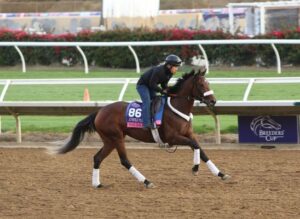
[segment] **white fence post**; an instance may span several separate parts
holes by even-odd
[[[247,101],[248,99],[248,97],[249,95],[254,82],[255,82],[255,79],[253,78],[252,77],[249,81],[247,88],[244,94],[243,101]]]
[[[11,80],[7,80],[1,94],[0,98],[0,102],[3,102],[5,95],[11,82]],[[0,118],[0,135],[2,132],[2,126],[1,115]]]
[[[88,64],[87,59],[82,49],[78,46],[76,46],[77,49],[80,53],[84,61],[85,71],[86,74],[90,73],[89,72]]]
[[[202,53],[205,60],[206,74],[210,73],[209,72],[209,65],[208,58],[206,52],[200,43],[199,45],[198,45]]]
[[[15,114],[13,114],[14,117],[16,121],[16,135],[17,133],[16,139],[17,143],[21,143],[22,141],[22,136],[21,125],[21,121],[19,115]]]
[[[21,50],[17,47],[19,46],[14,46],[14,47],[17,51],[21,59],[22,65],[22,72],[25,73],[26,71],[26,66],[24,57]]]
[[[122,101],[126,90],[129,84],[130,79],[126,79],[123,87],[120,93],[118,100],[121,101]]]
[[[132,47],[132,46],[129,45],[128,47],[132,53],[134,57],[136,65],[136,72],[139,73],[140,73],[140,66],[138,57],[135,51]]]
[[[273,42],[271,45],[275,53],[277,62],[277,73],[280,74],[281,74],[281,62],[279,53],[275,45],[274,44]]]

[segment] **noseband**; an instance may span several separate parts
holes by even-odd
[[[213,90],[209,90],[205,92],[202,91],[197,85],[197,83],[195,86],[195,84],[197,80],[194,80],[193,82],[193,86],[192,91],[194,90],[194,86],[195,87],[198,93],[202,95],[198,96],[192,96],[191,98],[195,100],[199,100],[202,104],[204,102],[204,98],[206,97],[214,94]]]

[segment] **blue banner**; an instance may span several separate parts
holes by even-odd
[[[299,135],[297,116],[239,116],[238,119],[239,141],[241,143],[298,143]]]

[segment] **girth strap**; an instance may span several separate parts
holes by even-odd
[[[173,153],[177,150],[177,146],[173,147],[169,147],[171,146],[167,143],[164,143],[161,139],[159,135],[158,129],[156,127],[155,129],[151,129],[151,132],[153,137],[155,141],[156,142],[158,143],[160,148],[164,148],[167,152],[172,153]]]

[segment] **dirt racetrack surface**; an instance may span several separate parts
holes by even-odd
[[[0,148],[0,218],[265,218],[300,218],[300,150],[257,149],[253,150],[206,150],[207,154],[219,168],[233,177],[227,182],[222,181],[210,173],[202,161],[199,176],[193,176],[191,170],[193,159],[193,154],[191,150],[178,150],[172,154],[156,149],[129,149],[128,153],[131,163],[157,186],[153,189],[147,189],[135,180],[127,170],[120,165],[119,159],[115,150],[101,165],[101,180],[105,187],[97,190],[91,186],[92,158],[98,149],[79,148],[72,152],[65,155],[50,155],[46,153],[46,149]]]

